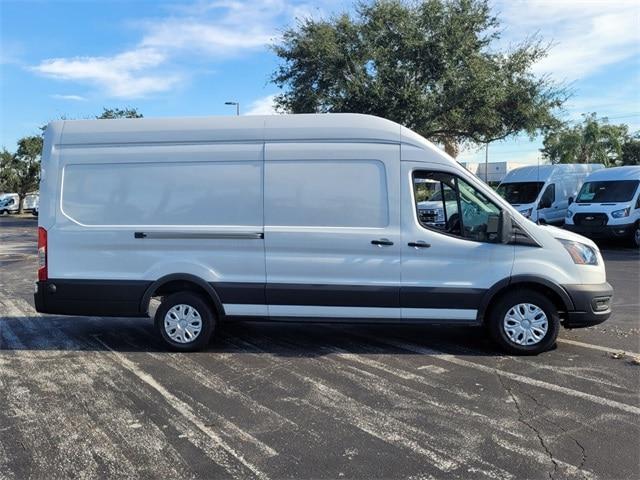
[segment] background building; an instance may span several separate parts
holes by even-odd
[[[490,184],[495,185],[501,182],[505,175],[510,171],[517,168],[532,165],[531,163],[511,162],[501,161],[503,162],[489,162],[487,165],[487,170],[485,173],[485,163],[483,162],[476,163],[468,162],[460,162],[461,165],[476,176]]]

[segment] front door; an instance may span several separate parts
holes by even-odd
[[[433,164],[407,161],[402,163],[401,180],[403,210],[402,215],[402,258],[401,315],[404,320],[417,319],[439,321],[475,322],[480,304],[486,291],[498,281],[509,278],[514,260],[514,246],[500,243],[500,208],[475,186],[478,181],[469,176],[461,176],[457,169],[441,164]]]
[[[270,317],[304,317],[328,319],[348,318],[352,319],[399,318],[400,250],[400,212],[399,161],[400,149],[399,145],[328,143],[267,143],[265,149],[265,237],[267,282],[266,295]]]

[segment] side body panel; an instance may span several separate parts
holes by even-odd
[[[341,143],[267,143],[265,147],[265,235],[267,288],[266,293],[270,317],[300,316],[304,317],[399,318],[400,244],[399,144]],[[371,244],[379,240],[382,244]]]
[[[41,224],[46,222],[48,231],[48,261],[49,277],[64,285],[67,280],[91,280],[84,289],[64,288],[56,297],[77,300],[100,299],[110,281],[134,282],[141,296],[150,283],[169,274],[190,274],[209,282],[223,282],[265,284],[265,274],[262,218],[263,174],[263,142],[245,144],[82,146],[56,149],[58,168],[58,188],[51,188],[52,179],[47,175],[43,207],[51,214],[41,217]]]

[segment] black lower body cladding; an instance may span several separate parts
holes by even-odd
[[[52,279],[38,282],[34,296],[36,311],[43,313],[73,315],[126,317],[135,316],[146,316],[147,312],[142,312],[140,306],[142,298],[146,290],[153,282],[149,281],[114,280],[80,280]]]
[[[224,304],[253,304],[398,308],[455,309],[479,310],[478,319],[466,323],[478,323],[483,318],[482,313],[495,293],[494,289],[422,287],[276,284],[252,283],[223,283],[208,284],[224,308]],[[71,315],[130,317],[143,317],[148,315],[144,299],[156,290],[154,282],[141,280],[85,280],[51,279],[38,282],[34,298],[37,311],[43,313]],[[555,285],[556,292],[562,292],[567,313],[564,325],[570,328],[585,327],[602,323],[611,315],[610,303],[613,293],[611,285],[604,283],[592,285]],[[509,281],[504,281],[504,287],[508,287]]]

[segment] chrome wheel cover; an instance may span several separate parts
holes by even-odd
[[[635,229],[634,238],[636,246],[640,247],[640,227]]]
[[[514,343],[518,345],[529,346],[537,344],[545,337],[549,326],[547,317],[544,311],[539,307],[533,304],[527,303],[521,303],[510,308],[507,312],[503,320],[503,329],[509,339]]]
[[[166,314],[164,318],[164,329],[169,338],[175,342],[183,344],[192,342],[200,335],[202,328],[202,320],[198,311],[192,306],[185,304],[179,304],[173,306]]]

